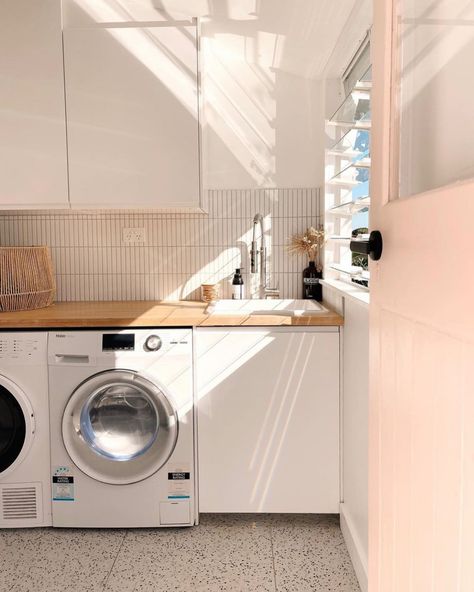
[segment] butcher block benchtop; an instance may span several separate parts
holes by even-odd
[[[101,302],[58,302],[49,307],[30,311],[0,312],[0,329],[36,329],[43,328],[146,327],[209,326],[337,326],[343,325],[343,318],[323,304],[324,310],[313,316],[294,317],[275,314],[256,315],[238,314],[227,315],[206,313],[206,304],[201,302],[187,301],[170,302],[162,301],[103,301]]]

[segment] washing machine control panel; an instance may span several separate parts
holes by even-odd
[[[15,363],[19,364],[26,363],[37,363],[43,361],[44,357],[40,341],[35,335],[7,334],[2,334],[0,338],[0,359],[8,363]]]
[[[125,351],[135,351],[136,347],[135,340],[135,335],[132,333],[107,333],[102,335],[102,352]],[[162,347],[162,339],[157,335],[153,334],[148,336],[147,336],[143,344],[143,350],[147,352],[156,352]]]
[[[135,351],[135,334],[131,333],[104,333],[102,336],[102,351],[106,352],[115,351]]]
[[[192,352],[192,328],[163,328],[159,327],[147,329],[90,331],[86,330],[53,331],[48,334],[48,361],[50,365],[69,365],[74,366],[95,365],[103,362],[109,364],[111,360],[122,360],[120,363],[126,365],[123,360],[133,360],[156,357],[161,359],[164,355],[183,356],[190,356]]]

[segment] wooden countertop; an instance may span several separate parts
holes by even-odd
[[[206,304],[201,302],[187,301],[172,302],[160,301],[105,301],[101,302],[58,302],[49,307],[30,311],[0,312],[0,329],[76,328],[111,327],[166,327],[189,326],[343,326],[343,318],[324,305],[324,311],[312,316],[293,317],[284,315],[229,315],[205,314]]]

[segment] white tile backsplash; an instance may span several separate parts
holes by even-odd
[[[230,280],[236,267],[244,267],[244,280],[249,290],[249,251],[255,213],[260,212],[265,217],[265,229],[269,251],[269,272],[271,287],[278,286],[282,297],[299,297],[301,293],[301,272],[307,263],[304,257],[289,255],[285,248],[290,236],[320,222],[320,192],[318,188],[291,189],[208,190],[209,214],[138,211],[123,212],[99,210],[94,212],[48,211],[11,211],[0,214],[0,246],[29,245],[49,245],[51,249],[57,280],[57,299],[61,301],[98,300],[200,299],[200,285],[204,282],[221,282],[221,296],[230,297]],[[121,238],[125,227],[145,229],[146,243],[124,244]]]

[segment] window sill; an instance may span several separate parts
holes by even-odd
[[[319,280],[323,286],[330,288],[338,292],[343,296],[360,303],[367,307],[369,306],[370,302],[370,292],[357,287],[356,285],[352,285],[346,282],[339,280],[327,279]]]

